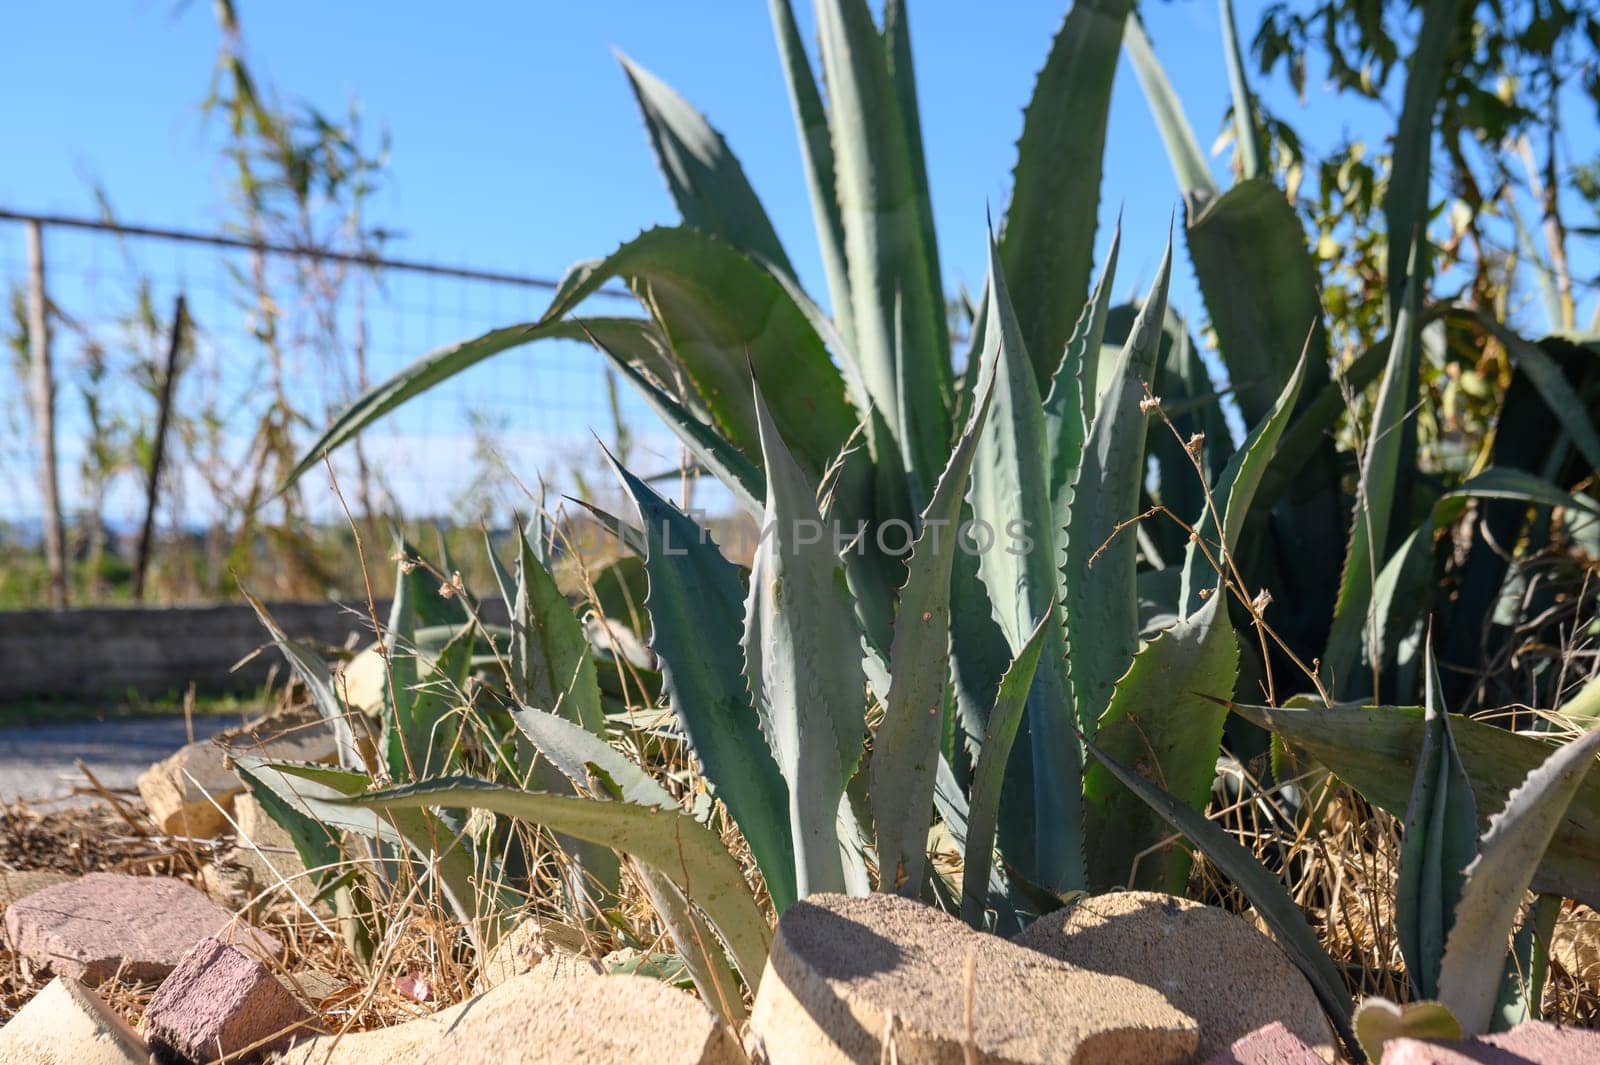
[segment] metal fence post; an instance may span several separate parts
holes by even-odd
[[[60,504],[55,435],[55,389],[52,368],[42,229],[38,222],[30,220],[25,226],[29,274],[28,327],[30,343],[30,374],[33,414],[38,449],[44,545],[50,585],[50,602],[53,609],[64,610],[68,603],[64,532]]]

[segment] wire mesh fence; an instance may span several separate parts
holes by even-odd
[[[47,549],[52,530],[40,394],[35,387],[40,349],[29,315],[29,293],[41,280],[48,318],[47,348],[64,573],[61,578],[74,602],[114,600],[129,594],[139,532],[147,518],[150,477],[180,295],[185,303],[153,519],[153,600],[225,598],[247,579],[271,594],[346,594],[360,587],[350,530],[441,524],[449,531],[501,526],[536,504],[542,482],[552,499],[564,492],[605,492],[595,435],[647,472],[674,469],[682,458],[672,437],[629,390],[610,377],[602,356],[585,345],[546,341],[488,359],[395,411],[288,494],[279,493],[284,473],[337,411],[373,383],[383,381],[431,350],[500,327],[537,318],[549,301],[549,279],[427,263],[262,246],[235,237],[0,214],[0,279],[11,305],[5,324],[14,397],[0,416],[0,547],[6,552],[0,606],[43,605],[51,588]],[[43,262],[32,272],[25,233],[37,226]],[[607,293],[607,310],[618,310],[626,293]]]

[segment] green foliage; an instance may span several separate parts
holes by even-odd
[[[1593,341],[1525,340],[1490,314],[1440,306],[1427,291],[1430,244],[1417,240],[1386,339],[1335,365],[1307,235],[1268,158],[1284,139],[1252,95],[1224,4],[1240,181],[1221,190],[1141,27],[1128,24],[1126,44],[1161,124],[1187,206],[1183,229],[1221,367],[1248,435],[1236,451],[1211,371],[1167,302],[1171,247],[1138,306],[1111,306],[1117,240],[1094,290],[1088,289],[1109,92],[1131,2],[1082,0],[1067,13],[1026,113],[1010,209],[988,248],[988,277],[960,380],[949,344],[904,4],[891,0],[881,34],[864,0],[817,0],[825,105],[788,1],[772,0],[775,30],[800,134],[833,313],[803,291],[730,145],[665,83],[623,61],[683,225],[653,229],[569,273],[542,318],[435,352],[357,402],[312,449],[301,469],[399,403],[489,355],[538,338],[583,336],[605,352],[699,461],[762,526],[752,565],[614,461],[643,528],[590,508],[644,559],[650,644],[661,665],[669,722],[747,843],[777,911],[809,892],[877,889],[953,900],[973,926],[1004,928],[1071,893],[1128,883],[1185,891],[1192,851],[1163,844],[1175,828],[1241,888],[1275,931],[1356,1053],[1345,981],[1275,875],[1206,816],[1229,706],[1397,816],[1407,814],[1399,939],[1419,995],[1439,993],[1468,1030],[1481,1030],[1507,986],[1498,967],[1464,979],[1454,957],[1503,948],[1523,889],[1594,900],[1600,795],[1584,778],[1591,740],[1566,747],[1443,711],[1451,693],[1417,652],[1430,617],[1441,646],[1466,654],[1518,564],[1566,538],[1594,505],[1576,492],[1595,444]],[[758,979],[766,929],[729,853],[662,783],[608,745],[657,732],[612,733],[582,628],[548,578],[538,536],[521,542],[517,576],[496,574],[514,609],[502,706],[521,729],[489,759],[505,776],[427,750],[444,715],[422,699],[432,677],[458,687],[475,638],[460,631],[395,674],[384,727],[404,743],[376,796],[337,789],[309,811],[353,832],[360,804],[437,819],[468,806],[535,823],[581,847],[612,847],[637,865],[690,978],[732,1018],[726,961],[696,929],[714,926],[747,985]],[[1516,425],[1561,424],[1560,440],[1496,437],[1471,461],[1445,463],[1417,448],[1418,423],[1434,416],[1428,379],[1435,349],[1471,328],[1513,353],[1504,416]],[[1395,218],[1426,217],[1427,153],[1416,142],[1397,152]],[[631,286],[646,317],[585,321],[579,304],[612,278]],[[1413,75],[1437,82],[1456,27],[1426,19]],[[927,860],[936,815],[964,855],[959,878]],[[1380,1034],[1439,1020],[1436,1011],[1388,1016],[1375,1006],[1362,1026]],[[1445,85],[1408,90],[1404,131],[1413,135]],[[1484,521],[1513,559],[1453,549]],[[1310,687],[1291,710],[1228,700],[1262,680],[1272,703]],[[1391,704],[1362,710],[1327,704],[1352,693]],[[1476,818],[1504,807],[1481,841]],[[390,628],[420,642],[418,618]]]

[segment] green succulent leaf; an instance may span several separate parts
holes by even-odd
[[[1411,771],[1421,746],[1426,714],[1421,707],[1390,707],[1291,709],[1231,704],[1232,711],[1269,730],[1340,777],[1370,801],[1397,817],[1404,817],[1409,800]],[[1481,829],[1489,811],[1504,809],[1512,792],[1550,757],[1554,748],[1544,740],[1459,716],[1451,721],[1452,736],[1475,797]],[[1592,776],[1579,787],[1548,848],[1532,870],[1532,890],[1573,898],[1591,905],[1600,905],[1600,776]]]
[[[1078,724],[1091,737],[1112,695],[1113,687],[1132,661],[1138,638],[1136,570],[1137,550],[1133,532],[1121,526],[1137,515],[1144,475],[1146,431],[1146,385],[1154,382],[1165,311],[1171,256],[1170,241],[1148,296],[1111,371],[1110,380],[1090,426],[1066,532],[1066,607],[1072,687]]]
[[[1300,221],[1285,194],[1266,177],[1240,182],[1188,221],[1190,255],[1244,422],[1252,427],[1266,418],[1298,364],[1301,351],[1309,350],[1305,374],[1306,383],[1315,390],[1326,380],[1327,344],[1323,327],[1319,276]]]
[[[1123,45],[1149,104],[1185,200],[1193,210],[1199,210],[1218,196],[1219,190],[1211,174],[1207,159],[1196,138],[1185,114],[1179,97],[1168,78],[1139,19],[1130,15],[1123,36]]]
[[[288,637],[264,605],[246,590],[242,593],[297,677],[306,688],[320,716],[333,733],[340,765],[354,769],[365,765],[351,724],[350,711],[336,689],[334,678],[325,661],[313,651]]]
[[[832,141],[827,116],[790,0],[770,0],[772,19],[797,127],[814,217],[837,330],[846,347],[841,358],[856,359],[850,283],[845,251],[845,235],[840,213]]]
[[[675,811],[679,805],[651,776],[602,739],[555,715],[527,707],[512,712],[513,720],[535,747],[578,787],[635,805]],[[641,878],[655,908],[669,930],[690,975],[708,1005],[733,1024],[744,1017],[743,1003],[718,940],[712,935],[669,876],[643,861],[638,862]]]
[[[874,736],[870,781],[880,875],[880,890],[894,890],[920,898],[927,870],[926,847],[949,681],[950,619],[953,563],[960,550],[957,540],[963,501],[994,390],[993,367],[981,377],[976,407],[941,476],[920,521],[921,532],[912,546],[889,655],[890,681],[883,717]]]
[[[612,459],[613,470],[636,506],[643,532],[649,592],[646,604],[651,618],[651,645],[661,661],[664,687],[670,707],[713,789],[744,834],[765,879],[776,910],[781,913],[796,897],[788,789],[761,729],[743,673],[744,659],[739,643],[742,631],[744,590],[737,567],[725,559],[703,529]]]
[[[1252,429],[1244,444],[1233,456],[1210,493],[1211,503],[1203,507],[1192,523],[1196,538],[1187,543],[1181,577],[1179,603],[1180,612],[1188,615],[1201,607],[1201,589],[1216,589],[1221,576],[1206,555],[1207,550],[1218,562],[1235,550],[1262,480],[1271,464],[1278,444],[1295,408],[1304,376],[1305,365],[1310,353],[1308,348],[1268,415]],[[1220,510],[1222,529],[1219,537],[1217,516],[1213,504]]]
[[[1522,1023],[1542,1019],[1542,1004],[1550,967],[1550,946],[1563,905],[1561,896],[1544,894],[1537,897],[1528,909],[1515,937],[1505,965],[1494,1018],[1491,1024],[1492,1031],[1508,1031]]]
[[[982,752],[975,765],[964,838],[960,841],[963,851],[962,917],[974,928],[983,929],[986,902],[991,893],[993,855],[1003,782],[1012,747],[1050,628],[1055,623],[1053,611],[1043,616],[1000,681],[994,707],[990,710]]]
[[[1400,656],[1401,644],[1416,628],[1429,606],[1433,595],[1433,559],[1442,546],[1436,540],[1438,531],[1449,528],[1462,514],[1469,500],[1504,500],[1542,507],[1563,507],[1600,517],[1600,511],[1582,497],[1567,493],[1547,481],[1517,469],[1490,467],[1437,499],[1424,522],[1407,537],[1384,564],[1373,586],[1368,628],[1370,644],[1366,655],[1387,667]]]
[[[1402,423],[1410,414],[1420,348],[1417,323],[1418,287],[1410,287],[1393,332],[1393,341],[1366,438],[1368,445],[1362,464],[1345,563],[1322,671],[1328,687],[1338,698],[1358,697],[1362,689],[1358,665],[1374,585],[1387,543],[1401,475]]]
[[[1440,684],[1429,641],[1428,647],[1424,720],[1421,748],[1405,818],[1396,894],[1396,930],[1415,996],[1424,999],[1437,998],[1439,966],[1464,881],[1464,871],[1477,853],[1477,814],[1471,785],[1452,738],[1448,713],[1440,703]]]
[[[1223,30],[1224,50],[1231,92],[1236,158],[1241,178],[1247,181],[1264,173],[1267,153],[1265,134],[1261,127],[1254,99],[1248,84],[1243,53],[1240,43],[1232,0],[1220,0],[1220,18]]]
[[[995,364],[990,415],[978,440],[970,496],[973,518],[984,539],[964,547],[978,552],[978,569],[992,603],[995,617],[1014,659],[1041,618],[1053,614],[1028,702],[1028,739],[1032,762],[1035,846],[1030,863],[1026,854],[1009,856],[1038,883],[1058,891],[1078,890],[1083,885],[1082,842],[1080,830],[1081,754],[1071,713],[1071,688],[1067,680],[1064,641],[1056,598],[1061,558],[1050,491],[1044,413],[1034,374],[1011,304],[997,244],[990,239],[989,320],[986,326],[987,361]]]
[[[1120,250],[1121,228],[1119,219],[1099,280],[1064,348],[1062,358],[1050,380],[1043,404],[1045,435],[1049,451],[1049,489],[1055,513],[1055,527],[1065,529],[1070,518],[1071,500],[1096,399],[1095,390],[1100,356],[1110,310],[1110,296]]]
[[[861,644],[843,574],[824,528],[811,485],[789,452],[757,388],[754,400],[760,426],[768,488],[762,539],[752,562],[743,641],[746,675],[763,730],[788,787],[791,834],[795,850],[797,895],[846,890],[837,821],[845,789],[863,754],[865,690]]]
[[[1133,10],[1133,0],[1076,0],[1065,14],[1025,112],[1002,241],[1003,270],[1011,284],[1022,338],[1034,364],[1036,388],[1045,388],[1089,292],[1111,94],[1127,15]]]
[[[596,333],[588,337],[638,389],[647,403],[704,467],[724,485],[747,513],[758,515],[760,511],[759,501],[764,495],[764,477],[760,470],[737,446],[619,350],[611,348],[605,339]],[[587,331],[587,323],[580,321],[579,326]]]
[[[1155,637],[1135,655],[1126,674],[1119,680],[1095,735],[1098,746],[1112,757],[1159,784],[1164,791],[1198,811],[1204,811],[1211,792],[1226,710],[1207,696],[1232,692],[1238,671],[1239,647],[1226,612],[1226,596],[1219,590],[1200,609]],[[1090,765],[1084,776],[1084,805],[1090,884],[1096,890],[1119,886],[1182,894],[1193,858],[1185,846],[1156,850],[1170,834],[1166,822],[1120,784],[1104,765]]]
[[[666,876],[707,918],[728,947],[743,979],[753,990],[759,985],[770,940],[770,930],[736,862],[713,833],[684,812],[625,802],[526,791],[465,777],[446,777],[414,785],[344,798],[340,804],[355,818],[360,810],[381,810],[392,816],[401,811],[452,807],[482,809],[537,824],[566,835],[620,851],[649,864]]]
[[[865,0],[817,0],[816,17],[824,79],[828,89],[837,196],[845,242],[856,353],[872,402],[884,412],[912,460],[908,469],[922,493],[928,492],[947,455],[946,418],[953,384],[948,339],[940,340],[945,332],[940,280],[928,272],[936,258],[925,245],[916,163],[907,136],[907,124],[880,37]],[[901,394],[917,417],[916,426],[900,424]],[[896,343],[897,331],[903,323],[904,345]]]
[[[283,488],[293,484],[328,455],[351,440],[371,424],[408,401],[477,364],[510,349],[544,339],[584,340],[584,328],[567,321],[549,321],[508,326],[431,351],[388,379],[370,389],[338,415],[318,439],[305,452],[286,479]],[[636,318],[589,318],[584,325],[618,351],[627,351],[630,357],[659,362],[660,357],[653,326]]]
[[[1564,829],[1571,827],[1571,812],[1600,752],[1600,731],[1591,731],[1555,750],[1507,796],[1504,807],[1492,818],[1480,842],[1477,857],[1469,867],[1439,969],[1439,998],[1461,1021],[1463,1030],[1470,1035],[1485,1034],[1492,1024],[1502,981],[1501,966],[1485,960],[1502,958],[1525,893]]]
[[[469,840],[427,809],[404,809],[383,815],[347,805],[351,797],[360,795],[371,782],[365,772],[328,766],[269,761],[256,755],[235,755],[235,760],[245,771],[297,813],[328,828],[367,837],[408,851],[420,869],[426,870],[458,920],[477,941],[480,952],[492,948],[500,933],[499,915],[516,906],[510,892],[500,887],[501,878],[491,862],[476,854]]]
[[[1462,0],[1439,0],[1426,6],[1414,50],[1408,61],[1403,104],[1395,136],[1390,181],[1384,201],[1384,231],[1389,235],[1387,269],[1390,316],[1396,322],[1402,306],[1426,288],[1432,255],[1427,251],[1426,226],[1430,211],[1429,197],[1431,154],[1437,108],[1448,71],[1449,54],[1461,20]],[[1413,241],[1422,246],[1421,252],[1407,262]]]
[[[785,384],[772,413],[812,477],[820,474],[854,430],[857,418],[846,398],[843,380],[808,318],[783,285],[764,266],[721,239],[690,227],[659,227],[645,231],[604,259],[575,266],[562,280],[540,327],[567,317],[579,303],[612,279],[622,278],[650,308],[675,357],[674,369],[690,382],[716,429],[752,459],[761,455],[754,407],[749,398],[748,367]]]
[[[511,609],[512,631],[510,688],[522,703],[560,714],[598,735],[604,735],[605,723],[595,666],[582,625],[546,568],[539,561],[527,536],[519,530],[519,551],[516,572],[516,597]]]
[[[639,107],[657,160],[685,224],[723,238],[736,247],[790,274],[793,270],[767,214],[738,160],[720,133],[693,106],[666,83],[628,57],[618,53]]]

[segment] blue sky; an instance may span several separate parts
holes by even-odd
[[[336,115],[359,98],[369,129],[386,128],[393,138],[388,180],[369,213],[372,221],[405,234],[390,247],[395,254],[556,277],[573,261],[602,255],[646,226],[676,220],[612,49],[624,50],[706,111],[739,155],[809,289],[825,294],[790,110],[764,1],[562,2],[370,5],[243,0],[240,6],[253,70],[284,101],[306,101]],[[4,18],[10,47],[0,70],[0,142],[9,146],[0,173],[0,204],[22,210],[93,214],[92,184],[104,185],[122,219],[209,230],[226,219],[227,170],[199,108],[211,76],[219,35],[206,2],[57,0],[12,6]],[[1023,106],[1066,6],[1065,0],[1030,0],[992,5],[912,0],[911,20],[927,152],[947,287],[981,284],[986,213],[1004,211]],[[1125,240],[1117,293],[1125,296],[1151,275],[1179,200],[1170,170],[1139,88],[1124,61],[1114,96],[1102,204],[1102,246],[1118,208],[1124,211]],[[1216,7],[1210,0],[1144,3],[1148,27],[1203,144],[1210,145],[1228,102]],[[398,317],[373,340],[397,364],[427,347],[539,312],[543,296],[517,293],[441,309],[456,297],[423,289],[421,320]],[[1261,87],[1270,106],[1296,121],[1311,150],[1330,148],[1347,127],[1359,135],[1390,127],[1381,109],[1321,95],[1313,69],[1310,106],[1302,109],[1278,82]],[[436,406],[390,424],[426,453],[429,433],[451,435],[450,455],[460,458],[463,414]],[[598,391],[589,379],[584,402],[548,427],[580,450],[584,423],[596,417]],[[1184,313],[1203,313],[1181,249],[1172,300]],[[477,384],[491,393],[540,387],[513,366]],[[18,227],[0,227],[0,262],[15,270],[22,252]],[[1238,18],[1248,37],[1262,4],[1241,0]],[[186,280],[203,272],[192,255],[168,269]],[[509,418],[546,418],[528,399]],[[809,35],[809,3],[796,3]]]
[[[358,97],[371,127],[386,126],[393,136],[391,178],[373,216],[408,234],[402,245],[408,254],[558,275],[571,261],[600,254],[643,227],[674,218],[612,49],[627,51],[707,112],[735,147],[811,288],[822,290],[809,206],[765,2],[463,4],[449,11],[431,4],[327,4],[246,2],[241,5],[253,67],[286,98],[310,101],[334,114]],[[0,119],[12,164],[0,170],[0,202],[36,210],[91,211],[89,178],[105,184],[123,217],[202,228],[223,218],[226,175],[196,106],[208,85],[218,37],[208,4],[62,2],[17,6],[5,17],[13,46],[0,73],[0,89],[11,102]],[[984,211],[1004,209],[1023,105],[1066,5],[1060,0],[993,5],[981,17],[965,2],[912,3],[911,17],[935,208],[951,280],[981,281]],[[1152,267],[1177,196],[1141,95],[1125,69],[1114,100],[1105,211],[1126,204],[1128,278]],[[1215,7],[1205,0],[1147,4],[1152,35],[1207,144],[1227,102]],[[1251,26],[1256,5],[1245,2],[1240,21]]]

